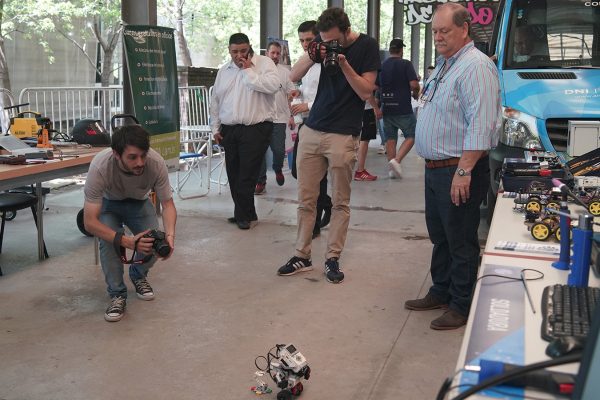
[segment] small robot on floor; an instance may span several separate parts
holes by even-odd
[[[255,359],[255,364],[259,371],[267,372],[276,384],[281,390],[277,395],[277,400],[290,400],[294,396],[299,396],[303,390],[302,380],[309,380],[311,370],[305,358],[296,348],[293,344],[278,344],[270,350],[266,357],[260,356]],[[259,367],[257,362],[260,358],[265,359],[267,364],[265,368]]]

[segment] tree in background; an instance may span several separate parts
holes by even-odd
[[[48,38],[52,35],[59,35],[68,40],[78,48],[101,77],[102,86],[107,86],[114,71],[113,60],[121,29],[120,20],[120,0],[100,0],[92,2],[85,0],[0,0],[0,83],[2,87],[10,90],[10,79],[4,46],[6,40],[13,40],[16,35],[20,35],[26,39],[38,42],[47,56],[50,64],[54,63],[53,51],[48,42]],[[88,49],[86,45],[87,40],[90,36],[94,37],[102,49],[102,63],[100,67],[95,64],[96,49]]]
[[[121,0],[98,0],[92,2],[88,0],[70,0],[62,4],[70,4],[73,8],[66,12],[57,23],[56,31],[78,48],[96,72],[100,77],[101,86],[105,87],[110,85],[115,72],[119,67],[115,68],[113,61],[122,30],[121,17]],[[101,64],[98,66],[95,60],[96,54],[96,49],[88,49],[86,43],[91,34],[94,37],[101,49]],[[73,21],[84,21],[83,28],[78,30]]]
[[[177,65],[188,66],[192,66],[192,62],[190,50],[184,29],[187,14],[189,14],[189,10],[185,9],[186,4],[186,0],[161,0],[159,4],[158,9],[167,22],[166,26],[174,26],[175,30],[176,44],[178,61]],[[188,0],[188,6],[190,3]]]
[[[158,5],[158,12],[159,18],[166,25],[177,26],[177,20],[181,21],[182,33],[184,25],[186,30],[184,38],[191,53],[202,54],[209,60],[205,66],[215,67],[223,63],[229,58],[228,51],[228,41],[231,34],[239,32],[246,33],[255,47],[260,43],[259,32],[260,4],[259,0],[230,0],[224,1],[202,0],[185,0],[185,4],[181,4],[180,16],[175,16],[173,5],[179,0],[162,0]],[[177,47],[181,47],[183,42],[178,38]],[[184,59],[179,59],[179,64],[185,63]]]

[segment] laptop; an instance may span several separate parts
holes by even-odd
[[[7,151],[12,155],[22,155],[29,159],[49,159],[53,158],[53,153],[51,149],[42,149],[34,148],[29,146],[24,142],[20,139],[10,134],[0,135],[0,147],[4,148]]]

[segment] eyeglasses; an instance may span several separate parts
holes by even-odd
[[[442,80],[447,72],[446,67],[446,61],[438,71],[435,77],[428,79],[426,83],[419,101],[426,102],[431,102],[437,90],[439,84]],[[430,86],[433,85],[433,87]]]

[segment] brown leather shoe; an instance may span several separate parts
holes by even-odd
[[[443,315],[437,318],[430,323],[430,328],[436,330],[450,330],[459,328],[463,326],[467,323],[467,317],[449,308]]]
[[[410,310],[421,311],[437,309],[441,308],[446,309],[448,306],[448,304],[441,301],[436,298],[428,293],[424,298],[412,300],[405,301],[405,308]]]

